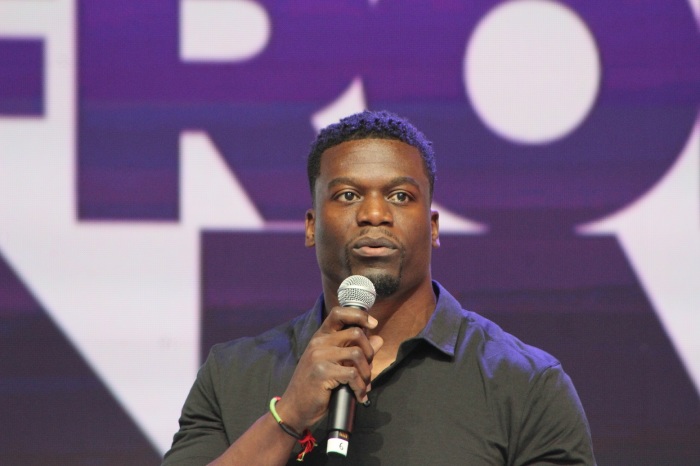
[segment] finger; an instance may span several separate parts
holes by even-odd
[[[327,387],[330,391],[344,384],[348,385],[353,392],[357,400],[362,403],[367,399],[367,393],[370,382],[370,369],[368,364],[365,369],[361,369],[353,365],[340,365],[328,369],[328,375],[333,375]]]
[[[365,311],[351,307],[333,307],[322,324],[322,329],[327,332],[338,331],[351,326],[357,326],[362,328],[371,329],[375,328],[378,324],[377,320]]]
[[[364,404],[368,401],[368,396],[367,394],[370,389],[371,383],[371,375],[363,376],[360,371],[356,371],[353,378],[349,379],[347,383],[350,388],[353,392],[357,401]],[[368,370],[371,371],[371,367],[368,367]]]
[[[336,367],[353,367],[359,372],[360,376],[369,381],[371,374],[370,364],[374,353],[369,341],[363,336],[363,345],[341,346],[315,344],[309,348],[300,361],[306,368],[310,378],[325,383],[331,383],[335,387],[336,383],[332,382],[331,379],[335,379],[339,383],[347,383],[347,380],[342,376],[343,372],[334,372]],[[369,357],[365,353],[369,351]]]
[[[368,337],[363,329],[358,327],[351,327],[327,336],[334,341],[334,346],[343,347],[356,347],[360,349],[366,361],[371,362],[377,350],[373,346],[370,340],[371,337]],[[376,345],[376,339],[372,339],[374,340]],[[382,342],[381,337],[378,337]]]
[[[383,345],[384,341],[382,337],[378,335],[371,335],[368,340],[375,354],[378,352]]]
[[[344,366],[352,368],[354,367],[355,371],[343,370],[339,377],[347,377],[338,381],[348,384],[353,391],[358,402],[365,403],[369,400],[367,394],[370,389],[372,368],[371,363],[371,359],[365,359],[364,354],[359,348],[348,348],[343,350],[343,357],[342,362]],[[377,339],[374,339],[375,343],[382,344],[381,337]]]
[[[339,364],[343,366],[356,368],[360,377],[368,383],[371,377],[371,360],[367,358],[362,348],[356,346],[343,348],[338,349],[339,357]]]

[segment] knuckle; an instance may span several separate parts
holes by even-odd
[[[320,343],[318,338],[312,338],[307,345],[307,351],[312,352],[318,347]]]
[[[327,370],[325,364],[321,363],[322,362],[317,362],[312,365],[311,369],[311,373],[315,375],[316,377],[320,379],[324,379],[326,378]]]
[[[357,376],[357,370],[353,367],[349,367],[347,373],[348,381],[355,379]]]
[[[354,347],[356,348],[352,348],[350,352],[350,356],[352,360],[357,362],[361,361],[364,357],[364,353],[362,352],[360,348]]]

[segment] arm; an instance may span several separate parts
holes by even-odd
[[[596,464],[593,452],[589,426],[581,403],[571,380],[559,365],[548,368],[534,381],[528,394],[521,421],[519,437],[515,459],[512,464],[525,466],[540,465],[581,465],[592,466]]]
[[[353,390],[358,400],[364,401],[370,378],[372,357],[382,344],[381,337],[367,338],[363,330],[376,327],[377,322],[365,312],[350,308],[334,308],[310,341],[296,367],[289,384],[277,405],[277,412],[289,427],[300,433],[314,425],[326,414],[331,391],[340,384],[347,383]],[[295,439],[283,431],[269,412],[264,414],[230,445],[225,432],[212,378],[216,378],[214,364],[207,363],[201,371],[185,405],[180,422],[180,431],[176,434],[171,451],[165,457],[164,465],[198,465],[207,464],[216,465],[249,465],[253,464],[282,465],[286,464],[296,443]],[[359,328],[344,328],[354,324]]]

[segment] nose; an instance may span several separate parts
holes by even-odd
[[[357,223],[361,226],[368,226],[391,225],[393,222],[393,217],[391,209],[391,205],[382,195],[376,194],[367,195],[359,205],[357,213]]]

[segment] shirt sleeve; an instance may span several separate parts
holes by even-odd
[[[522,416],[520,433],[515,458],[511,464],[518,466],[549,465],[582,465],[591,466],[596,464],[593,452],[589,426],[582,405],[571,380],[559,364],[545,369],[531,386]]]
[[[229,446],[223,423],[220,406],[215,388],[218,377],[218,370],[215,357],[211,352],[205,363],[199,371],[194,384],[185,402],[179,421],[179,431],[175,434],[171,448],[165,455],[162,466],[199,466],[209,463],[222,454]]]

